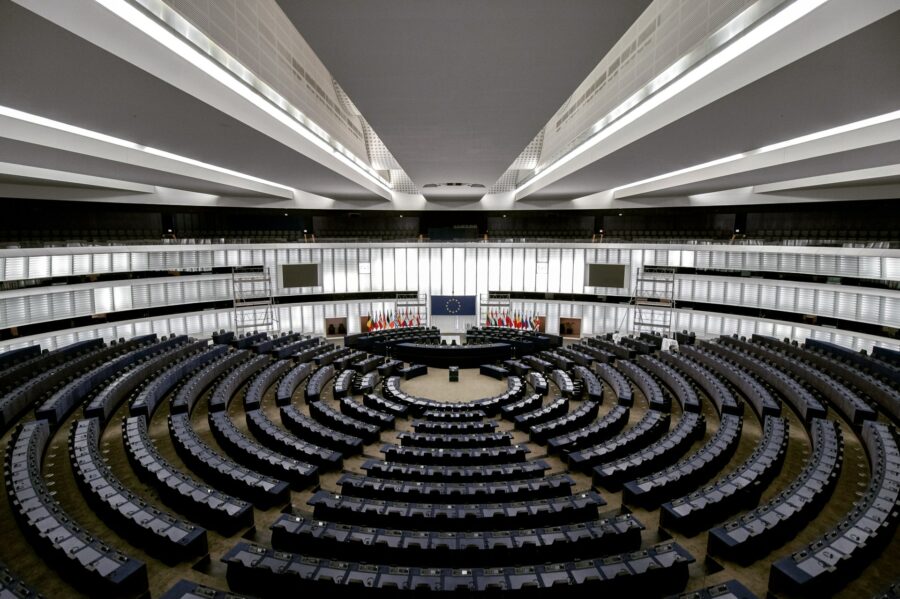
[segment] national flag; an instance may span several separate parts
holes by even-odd
[[[511,317],[509,315],[508,310],[506,314],[506,319],[505,323],[507,327],[512,327],[513,322],[512,321]]]
[[[368,331],[371,331],[373,327],[373,323],[371,315],[369,315],[367,319],[366,327]]]

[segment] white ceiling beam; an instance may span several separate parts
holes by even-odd
[[[390,200],[393,196],[391,190],[353,167],[325,142],[300,133],[301,125],[219,65],[158,24],[153,35],[143,33],[140,29],[93,0],[13,0],[18,4],[196,98],[380,196]],[[152,19],[126,3],[123,9],[129,9],[140,18]],[[163,41],[163,37],[180,51],[171,50]]]
[[[178,175],[202,181],[212,182],[255,195],[263,195],[289,199],[295,197],[293,188],[227,169],[132,142],[7,107],[0,106],[0,137],[11,140],[37,145],[139,167]]]
[[[875,180],[889,178],[900,178],[900,164],[892,164],[877,167],[832,173],[811,177],[802,178],[754,186],[754,193],[771,193],[802,189],[807,189],[831,186],[848,186],[852,184],[860,184]]]
[[[824,47],[896,11],[897,0],[826,0],[823,4],[716,68],[709,66],[715,55],[688,71],[669,85],[681,90],[663,101],[651,96],[631,110],[641,115],[632,121],[627,114],[596,135],[595,142],[588,141],[536,175],[517,190],[516,197],[520,200],[711,103]],[[741,42],[740,38],[719,52],[724,53]],[[797,7],[802,8],[806,0],[795,0]],[[664,97],[668,92],[663,88],[656,97]],[[752,30],[744,36],[754,34]]]
[[[0,162],[0,175],[22,178],[44,182],[48,184],[56,183],[60,184],[84,186],[84,187],[134,192],[135,193],[148,194],[154,192],[155,188],[149,185],[89,175],[6,162]]]
[[[900,141],[900,111],[818,132],[745,152],[618,187],[612,190],[616,198],[620,199],[648,194],[728,176],[855,150],[892,142]]]

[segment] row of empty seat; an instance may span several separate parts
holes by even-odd
[[[593,474],[593,482],[614,493],[622,487],[622,503],[660,510],[660,526],[684,536],[711,529],[706,554],[740,562],[774,555],[769,589],[797,594],[837,589],[891,540],[895,527],[899,469],[895,430],[867,413],[857,387],[827,374],[813,381],[819,366],[773,340],[747,342],[732,338],[655,356],[659,339],[631,339],[624,348],[632,358],[588,344],[592,351],[557,349],[486,367],[486,375],[508,380],[506,393],[468,403],[436,402],[405,393],[382,357],[320,346],[296,334],[223,336],[215,347],[186,338],[118,343],[115,351],[102,353],[112,363],[138,350],[141,354],[103,378],[96,354],[52,391],[56,393],[95,371],[96,379],[64,403],[58,417],[30,420],[13,435],[16,442],[27,429],[41,456],[53,433],[83,403],[94,407],[65,429],[79,495],[128,542],[167,564],[206,553],[206,527],[230,537],[254,525],[254,503],[272,525],[271,546],[254,545],[236,537],[209,557],[225,562],[228,589],[259,597],[301,592],[399,592],[561,592],[657,595],[683,591],[694,556],[673,540],[655,544],[640,535],[644,525],[626,509],[601,512],[606,500],[579,477],[553,464]],[[873,471],[865,494],[835,529],[787,558],[777,548],[809,522],[836,489],[844,450],[838,416],[857,426]],[[779,418],[782,397],[809,430],[812,451],[801,474],[764,505],[756,508],[761,493],[777,476],[788,450],[788,420]],[[128,399],[121,433],[131,469],[160,496],[143,498],[115,476],[101,454],[100,435]],[[91,547],[131,568],[122,582],[90,573],[77,583],[89,594],[141,594],[147,589],[147,567],[105,545]],[[732,467],[729,463],[741,442],[744,400],[752,405],[762,433],[748,458]],[[164,597],[225,597],[227,592],[181,580]],[[737,581],[696,590],[699,597],[752,596]],[[365,458],[318,488],[318,470],[346,468],[344,458],[365,452]],[[72,557],[58,560],[73,581],[96,562]],[[154,442],[150,434],[153,417],[169,407],[168,432]],[[290,488],[313,491],[306,506],[287,507]],[[181,460],[177,465],[164,460],[156,442],[170,443]],[[19,491],[10,482],[13,443],[7,453],[7,490],[13,502]],[[8,361],[8,369],[39,361],[33,352]],[[29,478],[46,489],[39,458]],[[835,413],[814,410],[820,397],[836,407]],[[616,397],[616,404],[602,408],[606,385]],[[527,459],[545,448],[553,458]],[[700,415],[708,398],[715,415]],[[290,347],[294,353],[280,358],[278,349]],[[268,539],[250,530],[245,539]]]

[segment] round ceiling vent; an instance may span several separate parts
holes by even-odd
[[[444,183],[429,183],[422,186],[425,188],[445,188],[464,187],[480,189],[484,189],[485,185],[477,183],[449,182]]]

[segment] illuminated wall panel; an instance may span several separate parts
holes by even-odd
[[[382,289],[387,290],[403,290],[402,286],[397,287],[395,279],[396,267],[394,249],[389,247],[382,248],[382,277],[383,275]]]
[[[512,290],[512,248],[504,247],[500,249],[499,271],[500,275],[499,285],[495,290]]]
[[[453,273],[451,289],[453,295],[464,295],[466,286],[466,271],[465,249],[461,247],[453,248]]]
[[[432,268],[436,268],[441,274],[440,281],[440,288],[431,290],[433,295],[453,295],[454,267],[454,252],[452,247],[441,248],[439,259],[438,265],[432,264]]]
[[[274,270],[282,263],[321,262],[323,273],[322,293],[418,291],[422,293],[480,295],[492,291],[630,296],[638,268],[646,264],[734,270],[733,278],[678,274],[676,300],[754,307],[900,327],[900,292],[894,290],[769,280],[736,276],[743,270],[867,278],[893,281],[900,279],[900,259],[895,251],[882,249],[740,246],[713,246],[602,244],[526,244],[477,243],[411,243],[354,245],[326,244],[219,246],[142,246],[14,249],[0,250],[0,279],[9,282],[50,277],[179,269],[187,276],[158,279],[121,280],[78,285],[38,287],[0,291],[0,324],[9,326],[148,307],[231,299],[229,275],[194,274],[201,268],[264,265]],[[584,286],[584,265],[588,263],[628,264],[631,278],[627,289],[597,289]],[[596,329],[614,319],[607,310],[587,314]],[[368,272],[361,272],[360,263],[366,264]],[[298,314],[304,327],[308,320]]]
[[[478,279],[477,256],[477,249],[473,247],[465,247],[465,295],[478,295]]]
[[[397,248],[393,250],[394,252],[394,287],[399,290],[410,289],[407,283],[407,267],[406,248]]]

